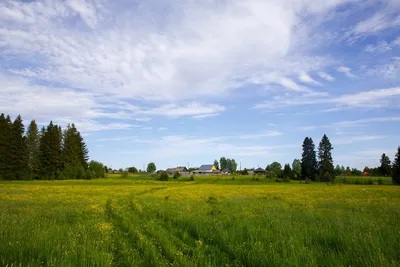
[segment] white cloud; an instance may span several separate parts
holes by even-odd
[[[367,45],[365,49],[366,52],[386,52],[390,51],[397,46],[400,46],[400,37],[398,37],[398,38],[389,43],[388,43],[385,41],[383,41],[376,45]]]
[[[288,78],[298,72],[292,65],[299,65],[306,73],[331,63],[325,56],[314,57],[307,49],[302,50],[310,40],[306,30],[312,23],[303,19],[306,14],[322,16],[348,0],[327,1],[323,4],[318,1],[267,1],[251,0],[239,3],[192,2],[188,3],[170,2],[162,4],[169,13],[159,13],[151,1],[135,5],[126,4],[122,7],[112,1],[79,1],[75,0],[61,1],[49,0],[44,2],[16,2],[0,5],[1,22],[0,41],[3,56],[11,57],[23,63],[6,66],[11,71],[32,79],[36,79],[106,95],[110,98],[172,101],[197,99],[201,97],[220,97],[231,90],[252,81],[247,78],[256,73],[269,73],[275,70],[276,78],[266,83],[275,83],[291,90],[302,91],[306,90]]]
[[[336,145],[346,145],[355,143],[360,142],[370,141],[383,139],[387,137],[388,136],[376,135],[363,135],[361,136],[350,136],[343,138],[336,139],[332,139],[332,143]]]
[[[299,77],[299,80],[305,83],[308,83],[314,85],[323,85],[319,82],[318,82],[315,80],[310,76],[306,73],[301,73]]]
[[[158,129],[159,131],[163,131],[169,129],[166,127],[159,127]]]
[[[138,137],[136,136],[123,136],[121,137],[105,138],[99,138],[95,140],[99,142],[114,141],[121,141],[134,140]]]
[[[152,115],[161,115],[173,117],[190,116],[215,114],[216,113],[225,111],[225,107],[220,105],[214,104],[210,104],[204,105],[200,103],[196,102],[192,102],[185,105],[169,104],[154,108],[140,111],[140,113]]]
[[[343,73],[350,78],[354,78],[356,76],[352,73],[351,68],[343,66],[341,66],[337,68],[337,71]]]
[[[134,120],[141,122],[148,122],[152,120],[152,118],[137,118]]]
[[[329,81],[333,81],[336,79],[327,73],[325,72],[318,72],[318,74],[321,78],[326,80]]]
[[[205,114],[192,116],[192,118],[196,119],[200,119],[205,118],[212,117],[220,115],[219,113],[212,113],[208,114]]]
[[[380,108],[387,107],[390,102],[396,107],[398,107],[396,99],[400,94],[400,88],[396,87],[393,88],[379,89],[334,97],[330,97],[325,95],[309,95],[295,96],[275,97],[270,101],[263,102],[255,105],[254,108],[259,109],[268,109],[272,110],[295,106],[314,105],[332,105],[332,107],[325,110],[333,111],[337,111],[349,108]]]
[[[314,130],[318,128],[333,128],[352,127],[375,124],[375,123],[388,122],[400,121],[400,117],[378,117],[374,118],[370,118],[355,120],[344,121],[334,122],[326,125],[322,125],[314,126],[316,125],[306,126],[302,126],[295,128],[298,130],[305,131],[309,131]]]
[[[255,134],[251,134],[243,135],[238,138],[242,139],[256,139],[260,138],[269,137],[279,136],[283,134],[282,132],[274,131],[269,131],[265,133]]]

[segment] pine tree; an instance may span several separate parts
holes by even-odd
[[[319,160],[318,164],[320,176],[324,181],[324,177],[335,177],[335,173],[334,168],[332,156],[331,152],[333,148],[328,137],[324,134],[319,145],[318,152],[318,156]],[[326,175],[327,172],[330,175]]]
[[[391,171],[391,167],[390,165],[391,163],[389,157],[384,153],[383,153],[380,160],[381,164],[380,168],[379,168],[382,175],[386,176],[390,176]]]
[[[24,127],[22,119],[19,114],[12,124],[11,131],[10,152],[11,150],[10,157],[10,166],[12,174],[12,179],[21,180],[26,179],[28,175],[28,152],[26,142],[26,138],[24,135]]]
[[[33,179],[38,179],[40,176],[40,137],[37,125],[35,121],[33,119],[28,127],[27,134],[27,145],[29,160],[28,158],[28,163],[30,174],[30,178]]]
[[[393,165],[392,180],[393,184],[398,185],[400,185],[400,146],[399,146],[394,160]]]
[[[316,179],[317,169],[317,164],[315,148],[312,138],[306,137],[303,142],[303,146],[302,144],[303,149],[301,163],[302,174],[302,178],[305,179],[307,178],[312,180],[313,181],[317,180]]]
[[[11,151],[10,147],[11,135],[11,121],[9,116],[7,116],[7,119],[3,113],[0,116],[0,179],[11,179],[10,161],[11,161],[10,157]]]

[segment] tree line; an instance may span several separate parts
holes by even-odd
[[[39,130],[38,126],[35,120],[31,121],[26,131],[21,117],[19,114],[13,122],[8,114],[6,117],[3,113],[0,116],[0,179],[6,180],[59,179],[88,179],[104,177],[105,168],[102,163],[93,160],[89,162],[88,149],[81,134],[77,129],[74,124],[68,124],[64,130],[59,126],[55,124],[51,121],[47,127],[43,127]]]
[[[362,172],[356,168],[350,169],[351,168],[337,165],[334,169],[333,164],[332,152],[333,147],[328,137],[324,134],[319,144],[318,151],[318,162],[316,155],[315,146],[311,137],[306,137],[303,142],[303,149],[301,163],[301,175],[302,179],[309,179],[313,181],[321,181],[328,182],[333,180],[336,176],[351,175],[362,175]],[[392,180],[394,184],[400,184],[400,145],[399,147],[394,161],[392,165],[389,158],[384,152],[382,155],[380,160],[381,166],[374,168],[365,167],[364,170],[365,175],[382,176],[392,176]]]

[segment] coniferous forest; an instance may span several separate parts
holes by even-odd
[[[63,129],[51,121],[47,127],[43,127],[39,130],[36,120],[32,120],[26,130],[20,114],[13,122],[9,116],[2,113],[0,116],[0,180],[22,180],[43,179],[47,180],[54,179],[88,179],[104,177],[104,168],[101,163],[94,161],[88,162],[88,149],[81,134],[73,124],[68,125]]]

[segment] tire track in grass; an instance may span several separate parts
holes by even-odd
[[[131,249],[126,249],[125,242],[132,245],[134,248],[134,244],[127,235],[126,232],[121,231],[117,221],[115,220],[113,212],[112,200],[110,198],[106,203],[105,208],[105,212],[108,220],[112,225],[114,230],[111,236],[112,240],[112,249],[113,257],[112,261],[111,266],[144,266],[144,261],[142,257],[137,250],[133,248]]]
[[[156,209],[150,209],[151,212],[144,213],[136,208],[132,201],[139,201],[134,199],[132,199],[130,207],[136,213],[140,213],[142,218],[148,221],[157,222],[157,225],[173,240],[177,243],[176,245],[181,247],[185,246],[191,248],[192,255],[200,253],[199,257],[205,258],[215,254],[215,258],[217,266],[228,262],[229,264],[240,265],[239,260],[232,253],[232,251],[227,250],[223,247],[217,246],[217,243],[207,241],[206,240],[212,240],[206,236],[202,239],[196,227],[185,221],[172,219],[173,216],[166,216]],[[148,235],[156,235],[148,231]]]
[[[106,208],[106,212],[108,217],[112,223],[115,229],[123,239],[127,243],[128,247],[134,247],[135,256],[139,255],[138,263],[139,262],[141,263],[136,266],[167,266],[172,264],[167,259],[163,257],[160,252],[160,248],[155,245],[152,240],[142,233],[139,228],[131,229],[132,222],[127,222],[125,218],[117,213],[116,209],[113,208],[111,201],[107,201]],[[113,266],[127,266],[120,263],[125,261],[127,257],[126,253],[120,253],[127,246],[117,246],[116,253],[116,259],[119,259],[113,263]],[[125,245],[125,243],[114,239],[117,244],[121,244]],[[134,226],[137,227],[136,223]]]

